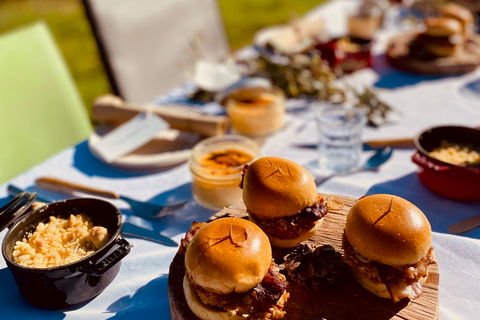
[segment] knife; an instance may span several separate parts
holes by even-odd
[[[151,230],[132,224],[128,222],[124,222],[122,228],[122,234],[128,236],[139,238],[159,243],[168,246],[176,247],[178,244],[170,238],[166,237],[155,231]],[[24,191],[24,190],[12,185],[8,185],[7,189],[9,194],[12,196],[15,196]],[[38,201],[47,203],[52,202],[37,196],[36,199]]]
[[[122,235],[129,236],[143,239],[159,243],[167,246],[176,247],[179,245],[176,242],[169,238],[155,231],[151,230],[132,224],[128,222],[124,222],[122,228]]]
[[[480,215],[478,215],[467,219],[451,225],[447,227],[447,229],[450,233],[455,234],[461,234],[480,226]]]
[[[407,148],[414,147],[413,139],[409,138],[402,138],[400,139],[377,140],[371,140],[363,142],[363,150],[368,151],[366,150],[371,150],[379,148],[389,147],[398,148]],[[318,144],[293,144],[292,147],[311,149],[316,149]]]

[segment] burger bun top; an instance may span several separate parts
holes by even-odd
[[[460,22],[452,18],[444,17],[431,17],[424,20],[426,28],[424,34],[429,36],[438,37],[445,37],[458,34],[460,34],[464,31]]]
[[[318,193],[314,179],[308,171],[298,164],[289,160],[277,157],[263,157],[253,162],[247,170],[244,176],[243,189],[243,199],[248,211],[261,218],[277,218],[293,216],[301,212],[305,207],[310,206],[318,199]]]
[[[248,220],[237,218],[221,218],[209,223],[198,231],[188,245],[185,257],[185,266],[189,279],[192,283],[200,286],[209,291],[223,294],[248,291],[262,281],[272,263],[272,252],[269,240],[265,233],[256,225]]]
[[[457,20],[462,24],[465,26],[465,25],[470,24],[474,22],[474,18],[472,12],[468,9],[465,7],[458,4],[452,3],[447,3],[441,8],[440,12],[440,16],[453,18]]]
[[[431,227],[427,219],[420,209],[408,201],[398,196],[383,194],[377,194],[360,199],[350,210],[347,217],[345,229],[345,235],[348,241],[358,253],[369,260],[392,266],[400,266],[416,263],[426,255],[431,246],[432,238]]]

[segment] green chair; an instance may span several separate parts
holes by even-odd
[[[37,22],[30,25],[0,35],[0,184],[3,183],[62,150],[79,142],[88,137],[92,130],[91,124],[81,98],[65,62],[47,25],[42,22]]]

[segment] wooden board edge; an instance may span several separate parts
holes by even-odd
[[[436,262],[429,266],[429,277],[423,287],[429,289],[424,291],[424,295],[418,299],[409,301],[406,305],[390,318],[393,320],[402,320],[409,319],[416,320],[439,319],[439,272],[438,265]],[[181,285],[182,280],[171,281],[171,277],[169,275],[168,284],[168,289],[171,317],[174,320],[192,320],[196,318],[188,308],[183,293],[183,288]],[[357,200],[349,197],[334,195],[327,195],[343,201],[345,207],[340,210],[331,210],[329,213],[330,217],[328,222],[326,221],[322,227],[328,227],[328,223],[339,223],[334,220],[346,218],[345,211],[351,207]],[[246,218],[246,209],[243,203],[237,203],[218,212],[211,217],[209,221],[228,216],[232,216],[242,218]],[[178,252],[171,263],[170,270],[170,274],[180,271],[184,275],[184,255]],[[378,298],[365,291],[364,295],[371,295],[370,299],[379,299],[385,303],[385,299]],[[316,239],[310,239],[309,242],[316,242]],[[178,285],[180,288],[181,296],[179,296]],[[289,319],[288,314],[285,319]]]
[[[471,59],[461,59],[458,57],[459,61],[455,64],[456,56],[436,59],[432,60],[424,60],[408,57],[408,45],[418,33],[404,33],[395,36],[388,41],[386,53],[385,54],[387,62],[400,70],[412,73],[433,76],[440,76],[459,75],[469,73],[475,70],[480,64],[480,39],[479,35],[472,35],[472,37],[466,45],[463,54]],[[401,47],[401,55],[395,53],[395,50],[399,50],[397,46]]]

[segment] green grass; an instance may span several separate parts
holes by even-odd
[[[52,32],[68,65],[88,111],[90,111],[93,100],[98,96],[111,91],[91,30],[80,0],[0,0],[0,33],[4,32],[41,19],[46,21]],[[219,5],[223,15],[226,31],[233,51],[251,43],[256,31],[266,26],[286,23],[294,17],[302,14],[322,2],[322,0],[301,0],[297,1],[281,0],[219,0]]]
[[[325,0],[301,0],[297,1],[285,0],[219,0],[219,4],[223,15],[225,26],[232,50],[235,50],[252,42],[254,34],[260,29],[272,25],[288,23],[292,19],[300,16]]]
[[[86,107],[89,112],[93,101],[97,96],[111,91],[90,27],[89,23],[84,13],[82,3],[78,0],[0,0],[0,33],[41,19],[46,21],[53,34],[68,65]]]

